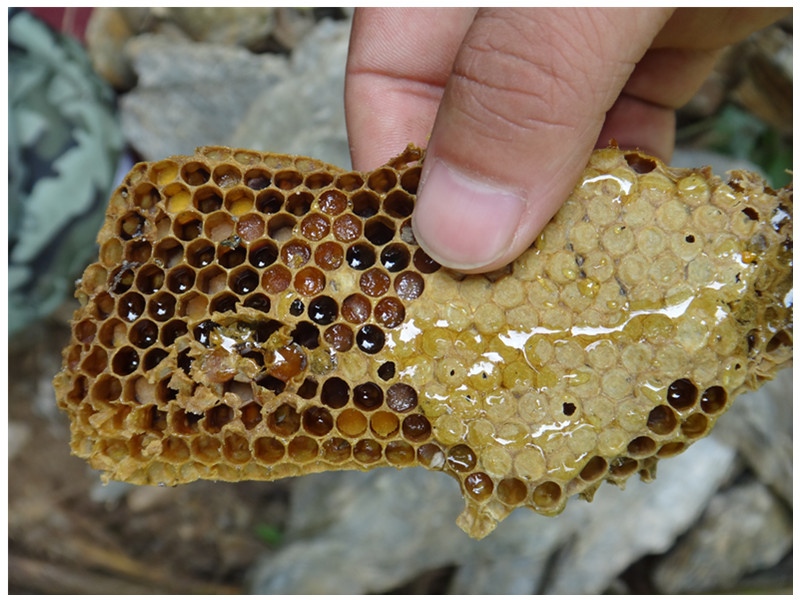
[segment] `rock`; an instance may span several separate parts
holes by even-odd
[[[655,568],[654,582],[660,592],[669,594],[698,593],[730,589],[742,576],[754,571],[775,565],[792,548],[792,520],[790,512],[759,482],[751,479],[730,488],[712,499],[703,517],[678,543]]]

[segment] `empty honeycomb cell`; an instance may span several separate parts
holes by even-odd
[[[339,432],[349,437],[359,437],[364,434],[367,428],[367,419],[361,411],[355,409],[349,408],[342,411],[336,418],[336,427]]]
[[[153,251],[153,256],[156,263],[163,268],[172,268],[182,261],[184,254],[184,249],[181,243],[173,238],[168,238],[158,242]],[[150,246],[147,242],[135,249],[138,256],[138,260],[128,259],[134,262],[142,263],[147,262],[150,256]]]
[[[114,310],[115,304],[114,299],[108,292],[101,292],[95,296],[92,313],[95,318],[99,320],[105,320]]]
[[[361,221],[356,216],[349,214],[344,214],[337,217],[332,224],[332,230],[336,239],[341,242],[345,243],[349,243],[354,241],[361,237],[363,227]]]
[[[243,464],[248,462],[251,457],[248,440],[245,436],[233,433],[229,433],[225,438],[223,445],[223,456],[230,462],[236,464]]]
[[[628,477],[638,469],[638,462],[630,458],[622,457],[611,462],[609,468],[609,472],[612,476],[624,479]]]
[[[430,442],[419,447],[417,451],[417,457],[421,465],[422,465],[430,469],[442,469],[445,464],[445,454],[440,447]]]
[[[110,268],[115,267],[122,262],[123,251],[128,245],[123,246],[123,243],[117,238],[111,238],[102,243],[99,253],[99,261],[105,266]],[[145,241],[134,242],[135,243],[143,243],[148,247],[147,255],[142,262],[146,261],[150,255],[150,245]]]
[[[209,311],[212,313],[223,313],[236,310],[236,306],[239,302],[239,298],[235,295],[225,291],[224,293],[218,294],[211,299],[209,306]]]
[[[356,460],[364,464],[369,464],[377,461],[382,457],[383,447],[379,443],[371,439],[362,439],[356,443],[353,449],[353,455]]]
[[[532,499],[535,505],[541,508],[546,509],[552,508],[556,506],[560,500],[562,495],[562,489],[558,484],[552,481],[547,481],[534,488],[532,495]]]
[[[359,277],[359,286],[362,291],[369,296],[377,298],[387,293],[390,287],[391,281],[388,275],[382,269],[374,268],[366,271]]]
[[[357,173],[351,172],[337,176],[334,185],[340,190],[347,192],[352,192],[363,186],[364,181],[361,175]]]
[[[431,436],[432,430],[431,424],[425,416],[417,414],[412,414],[404,418],[402,425],[402,433],[405,438],[415,443],[425,441]]]
[[[132,325],[128,334],[128,338],[133,345],[139,348],[146,349],[158,340],[158,327],[156,323],[146,319],[138,321]]]
[[[156,265],[150,264],[142,267],[139,271],[136,277],[135,284],[137,289],[144,294],[149,295],[154,293],[160,289],[164,283],[164,271]]]
[[[118,224],[118,234],[122,240],[128,240],[142,236],[144,233],[146,218],[137,212],[129,212],[119,219]]]
[[[122,385],[119,379],[114,376],[103,374],[95,380],[90,389],[90,398],[95,401],[103,403],[110,403],[120,398],[122,390]]]
[[[212,213],[221,209],[223,205],[223,199],[220,190],[213,186],[206,186],[196,191],[193,195],[193,207],[202,213],[207,214]]]
[[[247,249],[242,245],[226,245],[222,244],[217,250],[217,263],[224,268],[228,269],[232,269],[244,263],[247,256]]]
[[[221,448],[222,444],[217,438],[203,435],[193,439],[190,445],[193,458],[201,463],[210,464],[216,464],[221,458]]]
[[[325,171],[320,171],[306,175],[305,186],[310,189],[315,190],[327,187],[333,183],[334,178],[332,174]]]
[[[375,251],[370,245],[363,243],[358,243],[349,247],[346,253],[346,258],[347,264],[353,269],[360,270],[364,270],[374,265],[376,257]]]
[[[686,444],[683,442],[670,442],[665,444],[658,450],[657,455],[660,458],[668,458],[676,455],[682,452],[686,448]]]
[[[177,339],[188,333],[188,329],[186,323],[178,318],[167,323],[161,327],[160,337],[162,345],[168,347],[175,343]],[[138,345],[132,338],[131,340],[133,344]],[[132,332],[138,325],[137,323],[132,329]],[[154,323],[155,331],[157,331],[157,327]],[[142,321],[142,323],[148,323],[148,321]]]
[[[416,390],[412,387],[404,383],[396,383],[389,387],[386,394],[386,401],[388,406],[394,411],[402,413],[410,411],[417,407],[418,397]]]
[[[387,444],[385,450],[385,457],[390,464],[400,467],[413,464],[415,457],[415,450],[411,445],[403,441],[392,441]]]
[[[110,279],[110,288],[113,293],[120,295],[128,291],[133,285],[135,278],[135,273],[133,269],[124,264],[124,265],[113,273]]]
[[[327,328],[324,333],[324,339],[333,349],[339,352],[346,352],[353,346],[354,340],[354,336],[352,330],[346,324],[338,323]]]
[[[149,299],[147,307],[147,314],[153,319],[161,322],[170,320],[175,314],[176,299],[173,295],[167,292],[160,292]]]
[[[255,440],[253,444],[253,454],[256,460],[264,464],[271,465],[281,460],[285,454],[285,449],[283,444],[275,438],[271,437],[260,437]]]
[[[405,320],[405,310],[403,304],[399,299],[392,297],[388,297],[380,300],[376,305],[374,311],[374,315],[377,322],[381,325],[388,328],[393,328],[398,326]]]
[[[279,191],[270,189],[261,192],[257,195],[255,206],[257,211],[266,214],[273,214],[277,213],[283,208],[285,201],[284,194]]]
[[[353,401],[356,407],[362,410],[369,411],[375,410],[383,404],[384,397],[383,390],[376,384],[369,382],[356,386],[353,390]]]
[[[210,178],[210,173],[206,164],[199,162],[191,162],[184,165],[181,169],[181,177],[189,186],[199,186],[208,182]]]
[[[307,192],[295,192],[287,197],[285,208],[285,210],[293,215],[300,217],[306,214],[310,211],[314,199],[313,195]]]
[[[160,186],[165,185],[173,181],[178,177],[179,165],[175,162],[171,160],[164,160],[152,165],[149,172],[149,177],[151,182]]]
[[[409,271],[407,271],[400,274],[395,278],[394,287],[397,294],[401,299],[408,301],[414,300],[422,294],[424,287],[424,280],[419,274]]]
[[[170,437],[162,440],[162,444],[161,457],[167,462],[175,464],[184,464],[190,457],[190,451],[189,447],[185,441],[179,438]]]
[[[66,362],[70,368],[75,369],[78,365],[80,360],[81,354],[81,348],[77,345],[72,345],[69,349],[67,356]]]
[[[644,436],[640,436],[631,441],[628,445],[627,450],[632,457],[639,458],[652,455],[656,449],[656,443],[650,437]]]
[[[386,411],[378,411],[370,417],[370,428],[373,434],[380,438],[384,439],[393,436],[399,431],[400,423],[396,415]]]
[[[291,190],[297,187],[303,183],[303,178],[302,174],[292,169],[290,170],[283,170],[274,174],[273,179],[273,184],[278,188],[285,191]]]
[[[236,234],[245,242],[253,242],[259,239],[264,235],[265,229],[265,223],[262,217],[255,213],[251,213],[239,217],[236,226]]]
[[[330,222],[325,216],[318,213],[312,213],[303,218],[299,227],[301,235],[311,241],[319,241],[329,235],[331,228]]]
[[[317,201],[319,210],[330,216],[335,216],[340,214],[347,208],[348,204],[347,196],[338,190],[332,189],[321,193]]]
[[[464,444],[458,444],[449,449],[447,453],[447,465],[452,469],[458,472],[468,472],[474,469],[477,460],[475,454],[471,448]]]
[[[245,266],[237,269],[231,272],[228,278],[228,287],[237,294],[241,295],[245,295],[255,291],[259,284],[259,274],[253,269]]]
[[[333,426],[333,418],[330,412],[324,407],[312,406],[303,411],[302,421],[303,429],[308,433],[315,436],[320,437],[324,436],[332,430]]]
[[[344,319],[353,324],[360,324],[365,322],[369,319],[371,312],[371,304],[368,298],[360,294],[352,294],[343,301],[341,308],[341,314]]]
[[[176,215],[172,225],[174,235],[179,239],[185,241],[190,241],[199,237],[203,229],[203,217],[199,214],[191,211],[187,211]]]
[[[259,294],[253,294],[247,297],[244,302],[244,306],[267,314],[271,308],[271,304],[270,300],[266,295],[258,293]]]
[[[215,168],[212,174],[212,179],[220,188],[225,189],[233,187],[239,184],[242,180],[242,173],[236,166],[229,164],[221,164]]]
[[[273,242],[269,240],[263,240],[249,247],[249,255],[248,259],[251,265],[259,269],[265,268],[273,264],[277,259],[279,252],[277,245]]]
[[[491,478],[486,473],[478,472],[469,474],[464,481],[464,487],[467,493],[478,502],[484,502],[491,498],[494,490],[494,484]]]
[[[381,351],[385,343],[385,335],[379,327],[372,325],[365,325],[359,329],[356,335],[356,344],[361,351],[367,354],[375,354]]]
[[[285,437],[295,434],[300,429],[300,417],[295,408],[288,404],[283,403],[270,413],[267,422],[269,429],[278,435]]]
[[[393,239],[395,232],[394,225],[391,220],[384,217],[375,217],[368,220],[364,227],[364,235],[370,243],[376,246],[383,246]]]
[[[132,322],[139,318],[144,313],[145,307],[145,299],[141,294],[134,292],[129,292],[120,299],[117,308],[117,314],[123,319],[127,321]]]
[[[624,154],[624,156],[627,163],[637,174],[646,174],[656,169],[657,165],[655,160],[638,152],[632,152]]]
[[[696,413],[689,416],[681,425],[681,431],[688,439],[697,438],[705,434],[709,426],[709,422],[707,417],[700,413]]]
[[[254,168],[246,171],[241,181],[249,188],[256,191],[263,190],[269,186],[271,182],[271,173],[263,168]]]
[[[89,320],[81,320],[83,321],[76,322],[73,327],[73,334],[75,339],[84,344],[88,344],[93,341],[97,330],[97,327],[95,323]]]
[[[410,216],[413,211],[414,205],[414,200],[407,192],[400,190],[395,190],[388,194],[382,206],[384,212],[393,218],[402,219]]]
[[[314,254],[314,259],[317,265],[324,270],[329,271],[337,269],[342,265],[344,254],[340,245],[333,242],[324,242],[316,247]]]
[[[512,506],[520,504],[526,499],[528,489],[524,482],[519,479],[512,477],[501,480],[497,487],[497,494],[499,499],[504,503]]]
[[[721,411],[726,406],[727,400],[727,394],[724,388],[720,386],[712,386],[704,391],[701,397],[700,404],[701,410],[707,414],[715,414]]]
[[[667,435],[673,432],[678,427],[678,421],[673,410],[669,407],[665,405],[659,405],[650,411],[646,424],[649,430],[658,435]]]
[[[189,264],[196,268],[201,268],[209,265],[214,262],[216,252],[214,244],[208,240],[204,239],[198,239],[188,244],[186,251],[186,257]]]
[[[694,406],[697,400],[698,391],[695,385],[689,379],[680,379],[673,382],[669,387],[667,393],[667,400],[672,407],[680,411],[686,410]]]
[[[326,279],[322,271],[314,267],[306,267],[297,272],[294,281],[294,287],[297,292],[304,296],[313,296],[319,294],[325,289]]]
[[[81,370],[91,376],[96,376],[103,372],[106,368],[108,363],[108,356],[106,352],[103,348],[96,346],[91,351],[84,359],[81,365]]]
[[[279,214],[270,218],[267,224],[267,233],[269,237],[280,243],[282,243],[288,240],[292,237],[296,223],[295,217],[287,214]]]
[[[234,410],[227,405],[221,404],[207,411],[203,424],[204,429],[210,433],[219,433],[223,427],[232,421],[235,415]]]
[[[354,194],[351,198],[351,207],[354,214],[363,219],[367,219],[377,214],[380,208],[380,200],[376,194],[368,190],[364,190]]]
[[[338,437],[333,437],[325,441],[322,446],[321,453],[323,459],[329,462],[336,463],[340,463],[350,458],[352,450],[350,443],[346,440]]]
[[[308,313],[309,318],[315,323],[319,325],[328,325],[334,322],[338,316],[338,305],[334,299],[328,296],[318,296],[309,302]]]
[[[381,168],[372,172],[367,179],[367,185],[370,189],[379,194],[385,194],[397,184],[397,176],[394,170],[389,168]]]
[[[310,461],[317,457],[319,453],[319,444],[312,438],[305,436],[297,436],[289,442],[287,450],[288,455],[295,461],[301,463]]]
[[[772,353],[783,347],[791,348],[793,343],[790,334],[783,330],[781,330],[772,336],[768,342],[765,349],[767,353]]]
[[[417,166],[412,166],[403,172],[401,176],[400,183],[403,189],[410,194],[416,194],[421,174],[421,167]]]
[[[156,348],[147,352],[144,356],[143,363],[143,367],[145,371],[150,371],[160,364],[168,355],[166,351],[160,348]]]
[[[204,295],[196,292],[190,292],[181,297],[177,309],[177,315],[181,317],[187,317],[193,319],[200,318],[206,312],[209,302],[208,298]]]
[[[214,242],[221,242],[230,238],[233,234],[235,225],[232,217],[223,211],[219,211],[211,214],[206,218],[204,230],[206,235]]]

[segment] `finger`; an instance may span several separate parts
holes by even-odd
[[[632,10],[624,9],[569,10],[561,9],[480,9],[458,53],[434,124],[413,219],[415,234],[422,247],[442,264],[467,272],[487,271],[508,263],[528,247],[568,195],[597,140],[607,111],[612,107],[626,80],[671,12],[663,9]]]
[[[354,169],[367,170],[383,164],[401,152],[409,142],[425,147],[458,48],[475,14],[475,9],[429,9],[365,8],[356,10],[353,21],[347,67],[345,91],[346,117]]]

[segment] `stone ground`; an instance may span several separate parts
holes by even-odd
[[[50,380],[59,367],[73,305],[68,300],[57,313],[9,340],[9,581],[10,592],[53,593],[615,593],[792,592],[792,378],[789,370],[758,392],[739,398],[711,435],[680,456],[661,463],[654,484],[630,481],[625,492],[604,485],[591,504],[573,500],[558,519],[517,511],[481,543],[470,539],[454,525],[462,503],[454,480],[423,470],[326,473],[273,483],[197,483],[175,488],[139,488],[123,484],[101,485],[97,474],[68,452],[68,422],[56,409]],[[122,127],[134,156],[150,159],[192,151],[195,145],[215,143],[310,155],[345,167],[349,164],[341,97],[349,24],[346,13],[315,14],[310,11],[277,11],[248,15],[246,26],[227,13],[215,16],[218,26],[210,32],[201,15],[131,9],[128,14],[103,13],[89,29],[93,51],[118,60],[106,77],[119,81]],[[685,151],[675,158],[693,165],[699,156]],[[730,160],[714,156],[716,170],[731,168]],[[693,110],[707,110],[708,99],[698,99]]]

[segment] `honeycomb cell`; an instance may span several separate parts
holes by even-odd
[[[179,169],[179,165],[173,161],[169,160],[166,160],[153,164],[150,169],[149,178],[155,184],[163,186],[173,181],[178,177]]]
[[[343,439],[338,437],[334,437],[326,440],[322,446],[322,458],[329,462],[336,463],[340,463],[350,458],[352,450],[350,443]]]
[[[292,279],[291,272],[285,267],[281,265],[274,265],[266,269],[262,277],[262,288],[269,294],[278,294],[286,290],[291,283]]]
[[[330,221],[323,215],[316,213],[312,213],[303,218],[300,224],[300,231],[301,235],[310,241],[319,241],[329,235],[331,228]]]
[[[352,192],[363,186],[364,182],[363,178],[357,173],[352,172],[337,176],[334,185],[340,190],[347,192]]]
[[[314,267],[306,267],[297,272],[294,281],[294,287],[297,292],[304,296],[313,296],[319,294],[325,289],[326,279],[322,271]]]
[[[123,266],[112,274],[110,286],[111,290],[114,294],[122,294],[128,291],[133,285],[135,277],[133,269]]]
[[[192,242],[187,246],[186,253],[187,262],[192,266],[196,268],[201,268],[213,263],[215,256],[215,247],[213,243],[204,239],[199,239]]]
[[[199,214],[191,211],[187,211],[176,215],[172,225],[174,235],[179,239],[185,241],[190,241],[199,237],[203,229],[203,217]]]
[[[229,164],[221,164],[214,168],[212,176],[213,181],[221,188],[225,189],[233,187],[239,184],[242,180],[242,173],[236,166]]]
[[[118,238],[112,238],[102,243],[99,253],[99,260],[105,267],[112,268],[121,263],[123,254],[123,244]],[[147,252],[144,261],[135,261],[138,262],[144,262],[150,257],[150,244],[145,241],[143,242],[134,242],[134,244],[139,244],[143,243],[147,248]]]
[[[201,436],[193,439],[190,445],[193,458],[198,461],[205,464],[215,464],[221,459],[221,448],[222,444],[217,438],[206,436]]]
[[[144,313],[145,305],[145,299],[139,294],[135,292],[129,292],[120,298],[117,309],[117,314],[123,319],[127,321],[132,322],[139,318]]]
[[[216,313],[235,312],[239,299],[236,295],[228,292],[224,292],[216,295],[211,299],[209,306],[209,313]]]
[[[353,269],[360,270],[364,270],[374,265],[376,257],[374,249],[370,245],[363,243],[358,243],[349,247],[346,254],[346,258],[347,264]]]
[[[371,411],[376,409],[383,404],[384,397],[383,390],[376,384],[369,382],[356,386],[353,390],[353,400],[355,405],[360,409],[366,411]]]
[[[254,309],[267,314],[271,308],[271,303],[268,297],[263,294],[253,294],[244,300],[244,305],[245,307]]]
[[[292,460],[301,463],[310,461],[317,457],[319,453],[319,444],[314,440],[306,436],[298,436],[290,441],[287,450],[288,454]]]
[[[286,191],[294,189],[303,183],[303,178],[302,174],[294,170],[283,170],[276,173],[273,178],[274,185],[280,189]]]
[[[296,325],[291,335],[294,343],[312,350],[319,346],[319,330],[314,324],[307,321],[302,321]]]
[[[680,379],[675,381],[669,386],[667,394],[667,400],[672,407],[680,411],[686,410],[694,406],[697,400],[698,391],[695,385],[689,379]]]
[[[191,162],[184,165],[181,170],[181,177],[185,182],[191,186],[199,186],[208,182],[210,178],[210,173],[207,166],[205,164],[197,162]]]
[[[342,379],[337,377],[333,377],[328,379],[323,383],[320,395],[321,402],[331,408],[336,409],[344,407],[349,400],[350,394],[350,386]]]
[[[333,349],[339,352],[347,352],[352,347],[354,340],[354,336],[352,331],[346,324],[338,323],[327,328],[324,333],[324,339]]]
[[[377,214],[380,208],[380,200],[376,194],[368,190],[364,190],[354,194],[351,198],[351,204],[353,213],[363,219],[367,219]]]
[[[296,223],[296,220],[293,216],[285,214],[280,214],[270,218],[267,224],[267,233],[269,237],[280,243],[286,242],[288,240],[292,237]]]
[[[255,291],[259,284],[259,275],[254,269],[244,266],[232,271],[228,278],[228,287],[237,294],[241,295],[245,295]]]
[[[421,295],[424,288],[424,280],[419,274],[409,271],[407,271],[400,274],[395,278],[394,287],[397,294],[401,299],[408,301],[413,301]]]
[[[171,424],[180,435],[193,436],[199,433],[199,422],[203,415],[196,414],[179,409],[171,413]]]
[[[95,401],[108,404],[120,398],[122,391],[122,386],[118,378],[107,374],[103,374],[95,380],[90,389],[90,398]]]
[[[380,366],[377,371],[379,377],[384,381],[389,381],[394,377],[395,373],[395,363],[391,361],[387,361]]]
[[[305,310],[305,307],[302,301],[298,298],[293,301],[290,306],[289,311],[291,315],[295,316],[299,316],[303,314]]]
[[[158,242],[153,251],[153,256],[157,265],[168,269],[173,267],[180,263],[184,256],[184,249],[181,243],[173,238],[168,238]],[[150,244],[146,242],[142,243],[137,243],[137,248],[128,259],[132,262],[144,263],[150,258]]]
[[[282,209],[285,202],[285,198],[283,194],[277,190],[269,189],[258,194],[255,205],[257,211],[266,214],[273,214],[277,213]]]
[[[190,292],[182,296],[178,304],[177,314],[181,317],[187,317],[193,319],[201,318],[206,311],[209,302],[207,297],[201,294],[194,292]]]
[[[313,195],[307,192],[297,192],[288,196],[286,201],[285,210],[289,213],[296,216],[302,216],[308,213],[313,203],[314,198]]]
[[[128,338],[133,345],[144,350],[157,341],[158,337],[158,328],[157,324],[150,320],[144,319],[133,324],[128,334]]]
[[[315,298],[309,303],[308,312],[309,318],[315,323],[319,325],[328,325],[334,322],[338,316],[338,304],[334,299],[328,296],[320,296]]]
[[[672,409],[665,405],[659,405],[650,411],[646,424],[649,430],[658,435],[667,435],[675,430],[678,425],[677,419]]]
[[[417,414],[413,414],[404,418],[402,425],[402,433],[404,437],[412,442],[418,443],[426,440],[431,436],[432,430],[431,424],[425,416]]]
[[[221,244],[217,250],[217,263],[225,269],[232,269],[244,263],[247,256],[247,249],[242,245],[231,245]]]
[[[329,271],[337,269],[342,265],[344,256],[343,250],[340,245],[334,242],[324,242],[316,247],[314,254],[314,259],[317,265],[324,270]]]
[[[666,458],[674,456],[682,452],[686,448],[686,444],[683,442],[670,442],[665,444],[658,450],[657,455],[660,458]]]
[[[323,188],[328,186],[333,182],[334,178],[330,173],[323,171],[319,171],[319,172],[308,174],[305,179],[305,184],[307,188],[314,190]]]
[[[112,296],[106,292],[102,292],[96,296],[94,300],[93,315],[97,320],[104,320],[113,312],[115,304]]]
[[[452,469],[458,472],[468,472],[474,469],[477,460],[475,454],[470,447],[464,444],[459,444],[449,449],[447,456],[447,465]]]
[[[429,256],[419,247],[414,253],[413,262],[416,269],[424,274],[429,274],[437,271],[441,266]]]
[[[306,378],[303,383],[298,389],[297,394],[301,397],[307,399],[311,399],[316,397],[319,385],[316,381],[310,378]]]
[[[265,268],[273,264],[277,259],[279,252],[277,245],[273,242],[269,240],[263,240],[249,247],[249,255],[248,259],[251,265],[259,269]]]
[[[701,397],[700,404],[701,409],[704,413],[712,415],[718,413],[726,406],[727,400],[727,394],[724,388],[720,386],[712,386],[704,391]]]
[[[484,502],[491,498],[494,488],[494,484],[491,478],[486,473],[476,472],[467,476],[464,482],[464,487],[469,496],[479,502]]]
[[[157,321],[167,321],[173,317],[175,313],[176,300],[174,296],[167,292],[161,292],[150,298],[148,302],[147,312],[149,317]]]
[[[366,297],[360,294],[353,294],[344,299],[341,309],[342,317],[349,322],[355,324],[361,324],[368,320],[371,313],[371,303]]]
[[[361,351],[367,354],[376,354],[382,349],[385,343],[385,335],[379,327],[372,325],[365,325],[360,329],[356,335],[356,344]]]
[[[387,438],[393,436],[399,431],[400,425],[399,419],[392,413],[385,411],[377,411],[370,419],[371,432],[380,438]]]
[[[319,210],[330,216],[336,216],[343,212],[347,208],[348,204],[347,196],[338,190],[330,189],[331,190],[326,190],[320,194],[318,201]]]
[[[410,253],[404,244],[394,243],[388,245],[381,250],[380,261],[384,268],[391,273],[395,273],[400,272],[407,268],[410,263]]]
[[[81,364],[81,370],[91,376],[96,376],[103,372],[107,368],[108,357],[107,353],[100,347],[95,347],[86,357]]]
[[[322,407],[313,406],[308,408],[304,411],[302,419],[303,429],[310,434],[319,437],[325,436],[333,429],[333,418],[331,414],[326,408]]]
[[[119,219],[118,224],[118,235],[123,240],[128,240],[142,236],[144,232],[146,220],[142,215],[137,212],[129,212]]]
[[[223,211],[218,211],[209,215],[206,219],[204,228],[206,236],[210,238],[213,242],[220,242],[227,241],[233,234],[235,225],[232,217]]]
[[[445,464],[445,453],[435,444],[429,443],[419,447],[417,451],[417,457],[421,465],[422,465],[430,469],[442,469]]]
[[[387,293],[390,287],[391,281],[388,275],[382,269],[374,268],[366,271],[359,277],[359,286],[362,291],[369,296],[377,298],[382,296]]]
[[[236,227],[236,234],[245,242],[253,242],[259,239],[264,235],[266,228],[263,218],[256,214],[251,213],[246,215],[239,217]]]
[[[414,462],[416,452],[413,447],[406,442],[397,440],[399,441],[392,441],[387,444],[385,450],[385,456],[388,462],[393,465],[399,467],[410,465]]]
[[[229,406],[222,404],[220,404],[207,411],[203,424],[206,431],[214,434],[218,433],[229,423],[233,421],[235,414],[233,409]]]
[[[367,185],[370,189],[379,194],[385,194],[397,184],[397,176],[393,169],[386,168],[381,168],[372,172],[367,179]]]
[[[150,371],[159,365],[168,355],[166,351],[160,348],[154,348],[146,353],[142,362],[144,371]]]
[[[341,242],[348,243],[355,241],[361,236],[362,230],[362,223],[358,218],[350,214],[344,214],[337,217],[334,221],[332,226],[332,230],[336,239]]]
[[[356,460],[362,463],[367,464],[375,462],[381,458],[383,447],[377,442],[370,439],[363,439],[358,441],[353,449],[353,455]]]
[[[404,383],[396,383],[389,387],[387,391],[386,398],[387,405],[393,410],[400,413],[407,412],[416,408],[418,401],[417,393],[413,387]]]
[[[628,445],[627,450],[630,455],[635,458],[640,458],[652,455],[656,450],[657,447],[655,442],[650,437],[644,436],[640,436],[632,440]]]
[[[285,456],[285,449],[282,443],[277,439],[273,437],[260,437],[255,440],[253,444],[253,455],[258,462],[269,465],[279,462]]]
[[[392,297],[388,297],[380,300],[376,305],[374,311],[375,320],[381,325],[387,328],[394,328],[400,325],[405,320],[405,309],[402,303],[399,299]]]
[[[399,190],[395,190],[388,194],[383,204],[383,210],[391,217],[399,219],[405,218],[411,216],[414,206],[413,198],[406,192]]]
[[[546,481],[535,488],[532,495],[532,498],[535,505],[543,509],[547,509],[555,507],[561,499],[562,493],[561,487],[556,483],[552,481]]]
[[[160,335],[161,343],[166,347],[170,347],[179,338],[188,333],[188,329],[186,323],[180,319],[175,319],[162,326]],[[132,338],[131,340],[133,344],[138,345]],[[154,323],[155,329],[157,332],[157,327]],[[142,323],[147,323],[147,321],[143,321]]]
[[[97,330],[96,324],[89,320],[82,320],[82,321],[75,323],[73,327],[73,334],[75,339],[84,344],[88,344],[93,341]]]
[[[704,415],[700,413],[690,415],[681,426],[681,431],[688,439],[697,438],[705,434],[709,425],[708,418]]]
[[[243,183],[249,188],[256,191],[262,190],[268,187],[271,182],[271,173],[263,168],[254,168],[246,171],[243,177]]]
[[[393,223],[388,219],[384,217],[375,217],[368,220],[364,227],[364,235],[370,243],[377,247],[385,245],[392,240],[395,234],[395,228]]]
[[[421,166],[409,167],[402,175],[400,182],[403,189],[410,194],[416,194],[421,174]]]
[[[188,460],[190,456],[190,450],[185,441],[178,438],[167,438],[162,441],[161,456],[167,463],[182,464]]]
[[[350,408],[342,411],[338,416],[336,420],[336,426],[339,432],[349,437],[360,437],[366,431],[367,425],[367,419],[361,411]]]
[[[109,349],[117,347],[125,343],[127,336],[126,325],[118,319],[113,318],[103,323],[100,327],[97,338],[102,345]]]
[[[156,265],[150,264],[142,267],[139,271],[136,277],[135,284],[138,290],[145,295],[149,295],[154,293],[160,289],[164,283],[164,271]]]
[[[527,495],[527,487],[524,482],[514,477],[502,479],[497,487],[497,494],[499,499],[504,503],[511,506],[521,504],[525,499]]]
[[[202,213],[207,214],[212,213],[221,209],[223,205],[223,199],[218,188],[211,186],[207,186],[196,191],[193,196],[193,202],[194,208]]]

